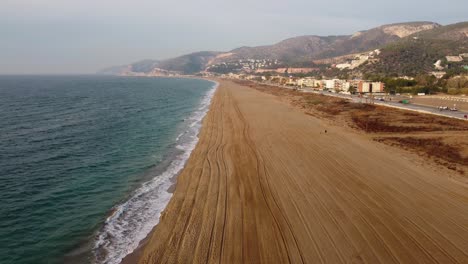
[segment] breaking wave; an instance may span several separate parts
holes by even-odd
[[[182,170],[190,155],[198,141],[198,134],[202,124],[202,120],[208,111],[212,98],[218,85],[216,82],[202,100],[200,106],[185,122],[184,132],[178,135],[176,139],[176,145],[177,153],[164,171],[143,184],[131,194],[129,199],[113,208],[112,214],[106,219],[104,224],[97,234],[96,237],[93,250],[96,263],[117,264],[121,262],[124,257],[131,253],[138,247],[140,242],[150,233],[154,226],[158,224],[161,213],[167,205],[172,195],[169,190],[173,183],[172,179]]]

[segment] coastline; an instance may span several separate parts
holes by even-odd
[[[120,262],[120,264],[130,264],[137,263],[149,241],[151,237],[155,231],[158,224],[158,222],[146,236],[145,238],[140,241],[137,247],[133,251],[125,256]],[[156,78],[176,78],[195,79],[209,81],[213,83],[212,94],[208,97],[210,97],[210,101],[209,108],[203,116],[202,123],[205,118],[208,112],[211,108],[211,104],[217,90],[220,84],[217,80],[207,78],[203,78],[182,76],[156,76]],[[167,191],[173,195],[176,189],[177,183],[177,179],[180,174],[184,169],[188,159],[187,159],[185,164],[183,168],[173,176],[171,180],[172,184]],[[199,134],[203,128],[203,125],[199,130],[197,134],[197,139],[195,144],[195,148],[198,143],[199,138]],[[166,208],[164,208],[162,212],[163,214]],[[193,148],[189,156],[190,158]]]
[[[413,164],[405,155],[393,156],[378,144],[307,115],[269,95],[226,81],[221,81],[202,126],[199,142],[178,177],[175,191],[160,220],[133,258],[124,263],[142,263],[175,262],[179,263],[216,261],[227,263],[251,261],[260,262],[313,262],[319,260],[336,263],[361,260],[375,263],[383,259],[397,259],[404,262],[417,259],[448,262],[467,260],[463,254],[439,256],[440,249],[455,252],[463,242],[464,231],[460,229],[444,238],[431,235],[431,241],[448,242],[443,249],[430,242],[423,245],[413,242],[423,239],[423,234],[433,226],[445,230],[449,227],[439,219],[448,218],[460,223],[466,216],[459,207],[467,208],[456,196],[467,198],[463,188],[423,166]],[[360,156],[388,161],[360,165]],[[409,219],[418,226],[403,226],[396,219]],[[373,228],[377,225],[385,226],[390,232]],[[416,206],[421,203],[430,203],[430,208]],[[350,217],[358,212],[361,218]],[[421,217],[428,222],[417,222]],[[394,235],[405,239],[395,240]],[[388,247],[399,250],[387,251]],[[443,188],[442,192],[434,184]],[[442,200],[433,198],[443,196]]]
[[[199,139],[198,135],[201,129],[201,123],[209,110],[212,99],[220,83],[213,80],[202,79],[212,83],[205,94],[202,97],[199,104],[185,121],[188,122],[186,126],[177,137],[173,153],[166,157],[168,160],[164,161],[165,165],[156,170],[153,169],[148,172],[148,180],[143,183],[140,187],[133,191],[127,200],[122,203],[116,205],[113,210],[107,218],[103,227],[98,233],[93,246],[93,250],[95,261],[110,263],[121,263],[133,258],[157,224],[161,213],[169,201],[174,191],[177,179],[177,177],[183,169]],[[132,244],[127,244],[127,253],[120,258],[121,252],[112,253],[112,247],[106,243],[106,236],[111,235],[113,229],[120,229],[124,230],[129,229],[130,232],[136,232],[129,226],[124,226],[125,223],[119,223],[115,221],[123,215],[128,213],[129,205],[126,204],[137,202],[135,199],[143,195],[150,195],[148,202],[153,202],[144,207],[151,206],[152,216],[151,221],[140,226],[137,235],[141,237],[136,241],[132,237],[125,240],[132,239]],[[139,215],[140,221],[145,217]],[[149,227],[149,231],[143,231]],[[128,263],[135,263],[131,261]]]
[[[155,231],[157,223],[152,229],[145,237],[145,238],[141,240],[136,248],[130,253],[125,256],[120,262],[120,264],[130,264],[137,263],[142,253],[150,238]],[[204,114],[201,121],[202,123],[206,115],[211,107],[211,103],[217,89],[220,85],[218,81],[212,79],[192,77],[164,76],[160,77],[167,78],[178,78],[193,79],[209,81],[213,83],[213,88],[208,92],[206,96],[208,96],[210,102],[208,106],[208,110]],[[166,191],[172,195],[173,195],[176,189],[177,183],[177,178],[185,167],[185,165],[189,158],[187,158],[185,162],[184,167],[175,174],[173,176],[171,179],[172,184]],[[189,157],[198,143],[199,138],[199,134],[204,127],[200,127],[196,136],[196,141],[191,151],[189,151]],[[164,207],[163,213],[165,209]]]

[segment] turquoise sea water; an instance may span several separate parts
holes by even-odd
[[[174,176],[181,168],[195,145],[202,118],[207,110],[214,83],[202,80],[185,79],[88,76],[0,76],[0,263],[30,264],[51,263],[117,263],[135,248],[157,222],[160,213],[170,198],[169,188]]]

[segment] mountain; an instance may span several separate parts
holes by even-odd
[[[100,74],[106,74],[117,75],[131,73],[129,72],[147,74],[152,72],[155,70],[159,70],[183,73],[184,74],[191,74],[202,71],[209,61],[216,57],[221,52],[202,51],[204,52],[197,52],[170,59],[160,61],[158,60],[144,60],[127,65],[110,67],[102,70],[97,73]]]
[[[129,65],[123,65],[110,67],[102,70],[98,72],[98,74],[113,75],[118,75],[123,74],[129,72],[148,73],[150,72],[159,65],[160,61],[156,60],[150,60],[146,59],[148,60],[144,60],[133,63]]]
[[[338,36],[316,36],[312,35],[296,37],[284,40],[275,44],[255,47],[242,47],[224,53],[207,51],[194,53],[167,60],[159,61],[147,60],[132,64],[126,67],[122,67],[114,69],[127,70],[145,73],[151,72],[155,67],[163,70],[179,72],[188,74],[202,71],[209,65],[229,62],[248,59],[264,59],[279,60],[284,65],[301,62],[310,62],[314,59],[320,59],[344,55],[377,49],[388,44],[396,42],[412,34],[441,27],[440,25],[432,22],[410,22],[395,24],[385,25],[368,30],[358,32],[352,35]]]
[[[468,37],[468,22],[462,22],[454,24],[433,28],[435,29],[419,32],[411,35],[411,37],[416,37],[424,39],[441,40],[455,41],[466,40]]]
[[[381,49],[381,53],[378,57],[379,61],[373,64],[366,65],[359,69],[361,72],[372,73],[377,75],[412,76],[428,72],[434,71],[434,63],[439,60],[445,65],[458,69],[462,67],[456,63],[448,62],[444,57],[452,55],[458,56],[459,54],[468,53],[468,22],[463,22],[455,24],[433,28],[434,29],[418,32],[410,35],[396,42],[389,44]],[[459,64],[467,64],[467,59]]]
[[[431,22],[411,22],[409,23],[402,23],[385,25],[365,31],[358,32],[342,41],[337,42],[328,49],[325,50],[318,54],[316,58],[321,59],[368,51],[376,49],[400,40],[410,35],[415,33],[433,29],[440,27],[441,25]]]
[[[243,47],[229,51],[233,55],[226,57],[222,60],[255,59],[275,59],[288,62],[288,61],[303,60],[310,59],[321,53],[322,51],[331,47],[334,43],[342,41],[348,37],[346,36],[329,36],[325,37],[317,36],[301,36],[287,39],[273,45],[253,47]]]
[[[131,71],[136,72],[148,73],[152,71],[155,68],[159,66],[160,62],[161,61],[155,60],[143,60],[138,62],[137,62],[130,65],[130,67]]]
[[[292,62],[326,58],[367,51],[379,48],[385,45],[399,40],[411,34],[426,30],[437,28],[439,24],[431,22],[411,22],[409,23],[404,23],[385,25],[368,30],[358,32],[352,35],[340,36],[329,36],[325,37],[317,36],[304,36],[296,37],[284,40],[276,44],[256,47],[243,47],[228,52],[232,55],[224,57],[216,62],[225,62],[230,60],[247,59],[277,59],[286,62]]]
[[[194,53],[163,61],[158,64],[158,68],[160,68],[169,71],[181,72],[185,74],[191,74],[205,70],[206,65],[218,55],[221,53],[219,52],[203,51]]]
[[[129,67],[129,65],[121,65],[117,66],[114,66],[103,69],[98,71],[97,74],[106,75],[118,75],[123,74],[123,73],[128,71]]]

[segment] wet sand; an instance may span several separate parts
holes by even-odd
[[[275,97],[228,81],[221,81],[203,125],[199,142],[178,179],[174,194],[160,221],[141,250],[139,263],[365,263],[468,263],[468,187],[450,180],[448,176],[417,164],[398,152],[392,152],[381,144],[303,113]]]

